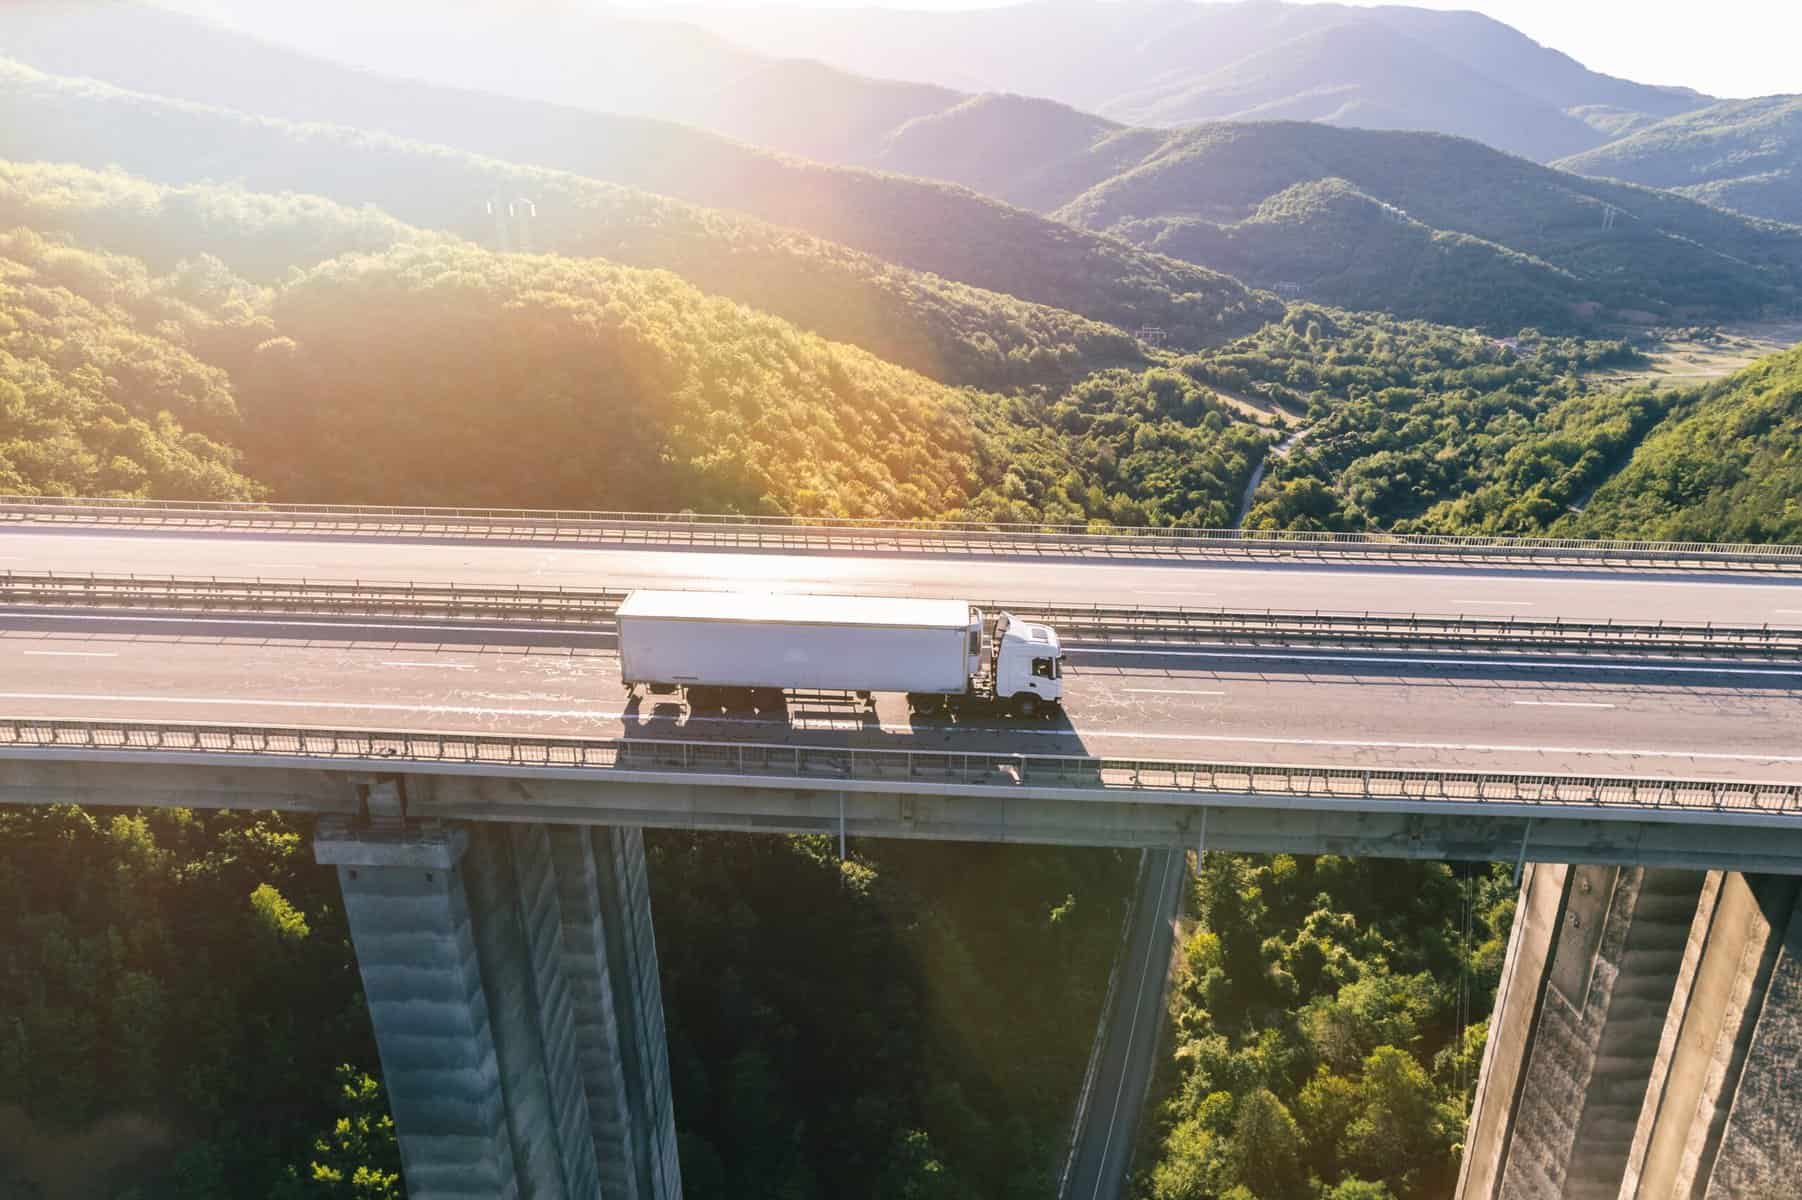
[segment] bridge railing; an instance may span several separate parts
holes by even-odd
[[[285,765],[298,761],[356,769],[403,771],[412,768],[464,774],[552,772],[605,779],[611,774],[706,777],[819,790],[854,784],[969,790],[1001,796],[1027,788],[1087,793],[1102,803],[1112,797],[1264,797],[1380,806],[1385,802],[1428,802],[1436,806],[1527,805],[1568,817],[1596,811],[1802,817],[1802,783],[1534,774],[1121,758],[1114,757],[662,739],[600,739],[240,725],[0,718],[0,756],[78,759],[88,756],[146,762],[193,758]]]
[[[1293,531],[951,521],[652,512],[162,501],[128,499],[0,496],[0,520],[204,526],[273,526],[376,533],[387,526],[446,536],[604,537],[630,542],[771,548],[839,547],[866,550],[917,548],[1006,551],[1058,548],[1099,552],[1201,552],[1355,557],[1434,558],[1802,570],[1802,545],[1315,531]]]
[[[1446,614],[1040,604],[990,600],[978,606],[1052,624],[1069,640],[1142,642],[1155,640],[1296,645],[1352,645],[1674,654],[1782,659],[1802,657],[1802,626],[1743,626],[1666,622],[1580,621],[1509,616],[1491,617]],[[627,594],[625,590],[563,587],[481,587],[403,582],[326,581],[0,572],[0,605],[332,616],[392,615],[508,621],[593,623],[609,621]]]

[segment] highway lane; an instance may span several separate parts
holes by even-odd
[[[508,586],[628,587],[655,586],[938,596],[1073,603],[1397,612],[1802,626],[1802,577],[1548,568],[1215,560],[1174,562],[1096,557],[992,558],[966,554],[800,554],[534,545],[228,533],[173,535],[159,531],[86,530],[49,532],[0,526],[0,570],[244,576]]]
[[[1156,1051],[1165,1015],[1165,997],[1182,886],[1187,876],[1185,852],[1168,850],[1147,851],[1115,990],[1101,1037],[1101,1052],[1077,1137],[1069,1175],[1060,1200],[1117,1200],[1124,1189],[1144,1100],[1155,1068]]]
[[[1359,652],[1071,646],[1067,720],[1033,724],[913,722],[899,697],[882,697],[875,713],[825,706],[766,716],[684,716],[675,705],[625,697],[609,632],[363,623],[194,621],[176,618],[0,616],[0,715],[232,722],[570,736],[658,736],[992,751],[1552,773],[1652,774],[1783,781],[1802,779],[1802,668],[1552,660]]]

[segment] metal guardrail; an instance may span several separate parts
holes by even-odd
[[[1473,649],[1747,657],[1778,659],[1802,658],[1802,627],[1624,622],[1402,613],[1260,610],[1120,608],[1022,605],[1011,608],[1016,614],[1054,625],[1066,639],[1143,642],[1155,640],[1247,644],[1384,646],[1423,649]]]
[[[979,604],[987,612],[1006,610],[1056,626],[1067,640],[1094,641],[1366,646],[1702,656],[1802,660],[1802,627],[1627,622],[1397,613],[1041,605],[991,601]],[[610,620],[628,592],[617,589],[519,587],[499,588],[396,582],[282,580],[0,572],[0,605],[173,611],[201,614],[241,613],[343,616],[400,616],[550,623],[592,623]]]
[[[429,770],[580,773],[602,779],[610,772],[688,774],[826,790],[849,783],[944,786],[1005,794],[1027,788],[1092,790],[1097,799],[1138,794],[1183,797],[1223,795],[1374,803],[1405,802],[1472,806],[1505,802],[1575,818],[1601,810],[1678,814],[1802,815],[1802,783],[1748,782],[1666,778],[1594,777],[1119,758],[652,739],[598,739],[200,724],[0,718],[0,755],[75,758],[90,754],[152,762],[163,756],[340,763],[348,769],[416,767]]]
[[[0,521],[303,529],[369,533],[395,527],[441,536],[597,539],[644,544],[772,548],[921,549],[1008,552],[1048,551],[1191,553],[1526,562],[1802,571],[1802,545],[1704,543],[1483,536],[998,523],[680,513],[162,501],[132,499],[0,496]]]
[[[610,619],[629,592],[619,589],[517,587],[503,588],[405,582],[300,580],[81,573],[0,572],[0,606],[158,610],[197,613],[254,613],[296,615],[399,615],[453,618],[479,616],[500,620],[589,621]]]

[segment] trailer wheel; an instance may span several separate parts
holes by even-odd
[[[1038,696],[1029,692],[1017,693],[1013,698],[1012,706],[1016,714],[1023,719],[1032,720],[1039,716],[1041,704]]]
[[[948,703],[944,697],[930,694],[908,694],[909,715],[928,718],[940,716],[947,711]]]

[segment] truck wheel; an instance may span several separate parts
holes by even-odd
[[[1040,713],[1041,704],[1038,696],[1028,691],[1014,695],[1012,706],[1016,714],[1023,719],[1030,720],[1036,719]]]

